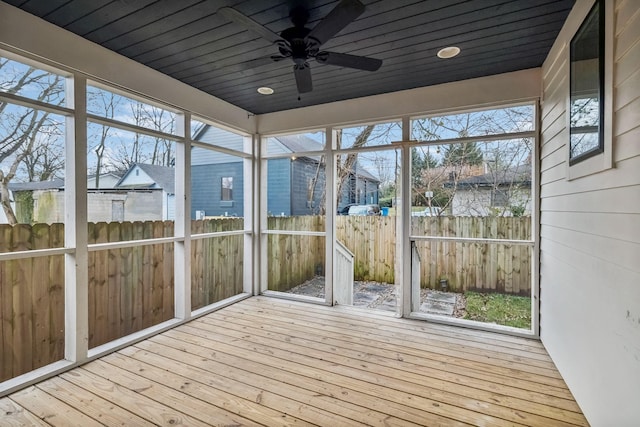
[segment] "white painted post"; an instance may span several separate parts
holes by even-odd
[[[407,316],[411,313],[411,244],[410,240],[411,210],[411,156],[409,143],[410,139],[410,118],[405,115],[402,119],[401,187],[402,199],[401,214],[396,216],[397,221],[396,258],[400,260],[400,270],[396,272],[396,284],[398,288],[399,295],[397,297],[397,313],[400,317]]]
[[[86,107],[86,78],[78,74],[66,80],[66,93],[67,107],[75,109],[75,116],[66,118],[65,169],[65,247],[74,250],[65,256],[65,359],[76,363],[86,360],[88,352],[88,263],[87,188],[87,130]]]
[[[257,204],[255,186],[255,157],[255,141],[253,136],[245,136],[243,139],[243,151],[251,153],[252,158],[244,158],[243,163],[243,180],[244,184],[243,205],[243,229],[245,230],[244,239],[243,281],[243,292],[255,295],[256,291],[254,285],[257,281],[253,274],[258,269],[254,267],[256,253],[254,233],[255,228],[254,219],[256,216],[255,207]]]
[[[174,248],[174,295],[175,317],[179,319],[187,319],[191,317],[191,217],[190,213],[191,205],[191,113],[184,113],[181,120],[177,119],[178,134],[183,137],[183,141],[176,144],[176,152],[175,189],[176,193],[175,210],[175,220],[174,227],[176,240]]]
[[[333,129],[329,127],[325,129],[325,145],[324,149],[325,165],[325,302],[331,305],[334,305],[334,286],[343,286],[336,279],[336,264],[335,259],[336,243],[335,238],[336,234],[335,225],[336,206],[335,185],[336,177],[335,158],[333,154],[334,136]]]
[[[531,299],[531,326],[533,334],[538,337],[540,336],[540,231],[540,164],[541,142],[540,133],[540,124],[541,120],[540,111],[540,105],[538,101],[535,103],[534,122],[536,129],[536,134],[533,152],[534,156],[533,165],[531,184],[532,190],[532,202],[531,217],[532,239],[535,241],[532,249],[531,276],[531,288],[532,292]]]
[[[256,183],[255,190],[259,199],[258,210],[258,226],[255,232],[258,240],[257,244],[259,248],[259,256],[257,260],[260,266],[258,278],[257,287],[260,293],[268,290],[268,250],[267,248],[268,236],[262,233],[267,229],[267,217],[268,213],[267,196],[268,183],[267,180],[267,160],[262,158],[262,154],[266,152],[266,139],[257,133],[255,137],[257,141],[258,152],[256,153],[257,175],[259,178]]]

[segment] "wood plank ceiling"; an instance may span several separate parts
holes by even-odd
[[[255,114],[271,112],[537,67],[542,64],[575,0],[376,0],[362,0],[366,7],[365,12],[324,45],[323,50],[367,56],[384,60],[382,67],[376,72],[360,71],[311,62],[314,90],[299,97],[290,60],[274,63],[268,58],[277,52],[277,47],[215,13],[221,6],[230,6],[277,33],[292,26],[288,16],[294,0],[248,0],[244,1],[180,0],[4,0],[9,3],[54,24]],[[307,27],[312,28],[337,5],[338,1],[309,0],[302,2],[311,14]],[[447,60],[439,59],[435,53],[445,46],[459,46],[462,54]],[[269,86],[276,92],[268,96],[258,94],[257,87]]]

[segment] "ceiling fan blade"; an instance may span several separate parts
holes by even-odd
[[[297,88],[299,93],[304,93],[311,92],[313,89],[311,73],[310,66],[306,63],[302,64],[294,64],[294,73],[296,81]]]
[[[383,60],[368,57],[332,52],[321,52],[316,56],[316,60],[320,63],[369,71],[376,71],[381,67]]]
[[[278,35],[247,16],[230,7],[223,7],[217,10],[217,12],[228,20],[241,26],[245,29],[273,43],[284,42],[284,40]]]
[[[342,0],[326,17],[315,26],[307,36],[308,40],[315,41],[319,46],[325,43],[349,24],[353,21],[365,11],[365,7],[359,0]]]

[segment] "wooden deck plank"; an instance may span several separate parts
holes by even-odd
[[[352,321],[357,320],[365,321],[369,319],[374,320],[377,325],[394,325],[405,331],[415,331],[429,334],[434,337],[459,338],[468,344],[476,342],[485,343],[490,342],[496,346],[523,350],[538,353],[548,357],[546,350],[539,340],[468,328],[432,323],[419,320],[399,319],[387,312],[367,309],[361,307],[341,306],[330,307],[321,305],[314,305],[308,308],[300,306],[300,302],[290,301],[283,301],[279,304],[284,304],[284,310],[297,312],[302,311],[308,313],[329,314],[335,318],[344,318]],[[274,306],[273,298],[262,298],[258,297],[247,302],[260,307]]]
[[[11,395],[11,399],[51,426],[58,426],[62,427],[69,426],[77,426],[98,427],[103,425],[74,408],[50,395],[34,386],[32,386]]]
[[[37,388],[51,395],[73,407],[81,412],[105,425],[122,426],[126,425],[145,426],[153,426],[154,424],[140,417],[133,413],[122,408],[95,394],[91,393],[84,389],[59,377],[55,377],[35,385]]]
[[[430,425],[469,425],[462,423],[457,423],[450,418],[437,416],[403,405],[390,401],[381,396],[374,398],[370,395],[358,391],[354,389],[334,384],[325,377],[303,376],[294,371],[282,369],[274,369],[261,363],[242,358],[240,372],[250,372],[268,377],[286,384],[300,384],[303,380],[307,389],[319,394],[329,396],[348,396],[350,402],[361,404],[373,410],[380,411],[401,419],[420,424],[428,423]],[[237,355],[228,354],[221,351],[212,352],[206,348],[188,344],[165,337],[159,337],[162,343],[148,340],[130,348],[121,351],[136,359],[145,360],[146,351],[162,351],[164,355],[171,349],[185,353],[187,348],[192,350],[192,354],[207,359],[211,364],[220,367],[217,372],[226,374],[234,370],[239,361]]]
[[[154,387],[154,391],[150,388],[145,388],[138,390],[141,394],[162,404],[175,408],[175,404],[179,402],[186,406],[190,406],[190,413],[202,419],[202,414],[214,414],[214,419],[203,420],[208,424],[223,425],[245,424],[250,426],[252,422],[248,419],[256,419],[267,425],[307,425],[298,419],[276,411],[266,410],[241,399],[227,398],[228,394],[212,392],[212,388],[206,387],[200,387],[189,379],[182,378],[172,384],[178,391],[171,387],[162,387],[160,381]],[[130,387],[130,384],[134,384],[146,382],[147,378],[141,375],[128,372],[116,366],[103,361],[97,361],[86,366],[95,375],[107,375],[111,378],[121,387]],[[164,371],[153,379],[166,382],[168,378],[175,378],[170,371]],[[245,408],[229,420],[225,416],[227,412],[226,408]],[[198,400],[206,403],[208,407],[198,407]],[[217,405],[222,405],[225,409],[220,409]]]
[[[540,387],[540,392],[533,392],[519,386],[530,384],[515,378],[505,379],[495,382],[496,378],[486,376],[480,379],[470,376],[474,371],[458,367],[447,371],[448,366],[441,364],[434,364],[428,359],[408,354],[404,354],[395,347],[391,349],[369,346],[338,338],[339,334],[331,335],[326,333],[321,336],[303,331],[298,331],[268,324],[262,324],[259,329],[263,336],[271,340],[289,342],[293,344],[298,344],[302,347],[313,347],[324,348],[326,352],[337,353],[354,359],[378,364],[387,367],[394,367],[410,373],[419,372],[421,381],[428,380],[449,387],[459,384],[470,389],[473,394],[476,389],[491,392],[498,392],[506,396],[510,396],[545,405],[579,413],[580,409],[569,393],[563,398],[545,393],[550,387]],[[224,328],[226,333],[232,332],[236,335],[245,334],[249,331],[255,331],[255,323],[251,319],[237,318],[230,318],[226,316],[209,316],[201,322],[212,326]],[[199,323],[193,322],[193,326],[198,327]]]
[[[421,397],[409,392],[395,390],[384,385],[377,384],[357,378],[353,375],[345,375],[325,369],[303,364],[295,363],[283,357],[281,353],[271,355],[259,351],[257,347],[242,352],[236,347],[219,342],[205,339],[184,332],[174,331],[180,338],[173,340],[176,346],[182,348],[188,348],[187,352],[199,353],[198,347],[204,347],[207,352],[211,354],[214,347],[216,355],[221,352],[229,354],[235,354],[237,358],[250,360],[264,364],[269,369],[288,370],[303,377],[310,375],[314,378],[340,385],[346,388],[350,388],[375,398],[381,395],[397,403],[421,410],[427,413],[451,418],[456,421],[475,425],[479,424],[500,426],[505,425],[524,425],[516,423],[508,423],[494,417],[447,403]],[[169,335],[165,337],[157,337],[159,341],[169,344]]]
[[[7,427],[20,426],[48,426],[50,425],[38,418],[18,404],[7,397],[0,399],[0,414],[1,416],[0,420],[2,425]]]
[[[490,354],[495,353],[506,360],[514,360],[555,370],[555,366],[548,355],[530,351],[528,348],[520,349],[511,348],[506,346],[498,346],[493,342],[473,340],[446,335],[430,333],[426,335],[424,330],[409,328],[404,328],[396,322],[389,322],[394,319],[382,315],[376,323],[376,333],[384,331],[394,335],[409,339],[413,337],[418,337],[424,341],[437,346],[445,345],[449,348],[481,354]],[[351,328],[364,328],[370,331],[370,322],[364,319],[350,317],[344,318],[339,315],[332,315],[324,311],[314,311],[314,319],[319,322],[330,322],[337,325],[347,325]],[[309,311],[303,311],[299,308],[289,312],[295,316],[308,319]],[[250,310],[245,305],[244,310]],[[531,346],[534,348],[539,346]]]
[[[156,401],[141,394],[142,391],[154,388],[154,384],[141,378],[127,387],[122,386],[111,380],[115,375],[109,375],[109,379],[96,375],[86,369],[94,363],[101,363],[96,361],[61,375],[62,378],[112,402],[116,405],[126,408],[132,408],[137,415],[154,424],[164,426],[207,426],[208,424],[176,410],[169,406]]]
[[[312,333],[322,330],[350,334],[355,337],[360,337],[373,342],[381,342],[396,345],[400,342],[402,346],[438,354],[447,357],[456,357],[469,362],[477,362],[481,365],[495,369],[513,370],[516,376],[521,376],[522,371],[530,374],[528,379],[551,385],[565,386],[564,382],[554,366],[550,363],[533,361],[495,351],[491,351],[469,348],[453,344],[448,344],[431,340],[428,335],[423,335],[418,341],[417,336],[385,331],[377,327],[375,329],[352,322],[345,323],[333,320],[326,320],[319,324],[313,316],[313,322],[309,322],[309,318],[296,317],[295,313],[289,313],[285,318],[269,313],[253,312],[245,307],[239,308],[232,307],[230,310],[245,316],[255,316],[263,322],[278,321],[306,328]]]
[[[264,297],[254,297],[237,303],[13,394],[0,400],[1,425],[248,425],[279,425],[466,426],[471,425],[512,426],[584,426],[588,424],[540,341],[396,318],[371,311],[315,305]]]
[[[508,395],[471,389],[450,382],[440,381],[434,379],[428,380],[419,373],[402,371],[395,367],[405,362],[396,360],[388,367],[362,360],[362,356],[351,357],[324,351],[320,345],[304,346],[287,342],[274,343],[271,338],[259,337],[256,333],[241,332],[235,335],[227,328],[212,327],[201,329],[197,326],[205,326],[204,322],[192,322],[192,324],[177,328],[210,340],[228,342],[231,337],[233,345],[245,350],[277,355],[295,363],[325,368],[331,372],[360,378],[373,384],[383,384],[390,389],[402,391],[443,403],[455,401],[459,407],[477,411],[480,407],[483,413],[514,422],[525,420],[539,424],[551,425],[566,425],[562,420],[579,423],[582,418],[579,414],[519,399],[515,399]]]
[[[297,384],[275,381],[264,375],[256,375],[241,368],[230,366],[223,366],[207,358],[156,344],[151,351],[142,351],[143,356],[129,348],[126,352],[139,362],[143,359],[144,375],[155,376],[154,369],[167,369],[171,368],[172,372],[194,381],[226,390],[247,401],[255,400],[255,402],[281,412],[290,412],[293,407],[300,417],[311,423],[350,425],[402,425],[411,426],[416,424],[394,418],[380,412],[326,395],[316,393],[306,388],[308,382],[298,376]],[[116,363],[127,363],[127,359],[120,357]],[[109,357],[110,361],[117,357]]]

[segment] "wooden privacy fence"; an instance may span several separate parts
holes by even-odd
[[[64,255],[4,261],[0,261],[0,382],[64,358]],[[39,224],[33,226],[20,224],[15,226],[0,225],[0,252],[14,252],[24,250],[44,249],[63,246],[64,238],[64,227],[60,224],[49,225]]]
[[[494,292],[531,296],[531,272],[532,248],[528,245],[488,243],[416,240],[415,245],[420,255],[420,283],[422,288],[440,289],[441,280],[446,280],[448,290],[463,292],[467,291]],[[433,236],[517,240],[531,240],[531,217],[420,217],[412,219],[412,235],[417,236],[429,235]]]
[[[267,250],[268,274],[267,281],[269,290],[280,291],[286,291],[318,275],[324,275],[325,255],[325,236],[319,236],[277,234],[267,234]],[[268,217],[267,230],[278,230],[291,231],[295,230],[314,231],[325,231],[325,218],[321,216],[298,216],[294,217]]]
[[[107,249],[89,252],[88,266],[89,284],[89,344],[92,348],[174,317],[174,244],[156,243],[126,248]],[[64,255],[0,261],[0,382],[61,359],[64,355]],[[420,278],[422,287],[439,288],[440,280],[446,279],[450,290],[494,291],[528,295],[530,291],[531,248],[517,245],[417,241],[416,246],[420,252],[421,264]],[[243,292],[244,235],[233,235],[192,239],[191,269],[192,307],[195,309]],[[394,283],[396,222],[394,217],[339,216],[336,220],[337,237],[354,255],[354,279]],[[268,234],[267,239],[269,289],[285,291],[317,275],[325,275],[325,236],[304,236],[284,234]],[[528,240],[531,234],[530,218],[412,217],[412,234],[457,237],[501,238]],[[9,225],[0,224],[0,253],[64,247],[64,228],[63,224]],[[174,235],[174,222],[89,223],[88,236],[90,244],[169,237]],[[325,218],[318,216],[274,217],[268,219],[268,229],[273,230],[325,231]],[[217,218],[192,222],[192,232],[196,234],[243,229],[243,218]]]
[[[439,289],[441,280],[446,280],[448,289],[461,292],[472,290],[483,292],[501,292],[513,294],[530,295],[531,277],[531,248],[525,245],[470,243],[431,241],[419,241],[415,243],[421,257],[420,276],[421,287]],[[391,216],[337,216],[336,221],[336,236],[354,255],[354,279],[393,283],[395,279],[396,227],[396,218]],[[285,291],[312,278],[317,274],[317,265],[324,265],[324,237],[289,235],[269,235],[268,245],[269,273],[269,289]],[[531,240],[531,221],[529,217],[412,217],[412,235],[494,239]],[[269,230],[324,231],[324,218],[315,216],[269,218]]]
[[[94,347],[170,319],[174,317],[174,246],[171,242],[89,252],[88,262],[89,322],[89,348]],[[28,258],[0,262],[0,382],[64,358],[64,255]],[[192,308],[198,308],[242,292],[243,235],[206,238],[192,241]],[[37,249],[64,247],[64,228],[62,224],[11,225],[0,224],[0,252],[12,252]],[[170,237],[174,235],[174,223],[167,221],[90,223],[88,230],[88,244]],[[235,218],[192,221],[193,234],[242,229],[244,220]]]

